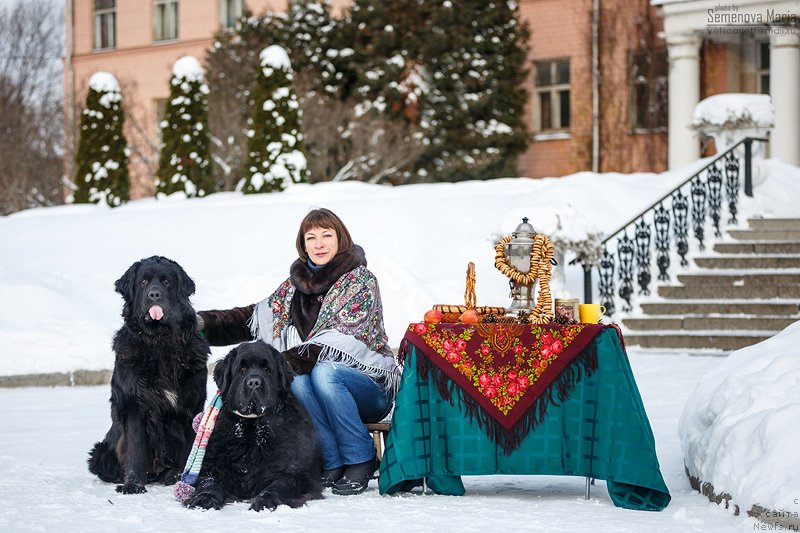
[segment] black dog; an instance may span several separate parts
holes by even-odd
[[[208,342],[196,334],[196,315],[188,299],[195,292],[195,285],[180,265],[166,258],[155,256],[133,264],[115,284],[116,291],[123,295],[124,303],[122,314],[124,325],[114,336],[113,347],[116,356],[111,385],[111,427],[103,441],[96,443],[88,460],[90,471],[106,482],[122,483],[115,490],[126,494],[146,492],[145,484],[149,482],[173,483],[178,479],[193,443],[192,419],[204,406],[207,382]]]
[[[227,500],[252,500],[250,508],[257,511],[267,508],[273,510],[283,503],[295,509],[309,500],[321,498],[321,454],[309,415],[289,390],[294,375],[282,355],[272,347],[260,341],[240,344],[215,366],[214,375],[223,403],[208,445],[196,485],[196,491],[186,506],[220,509]]]

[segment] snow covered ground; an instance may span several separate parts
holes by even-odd
[[[298,222],[311,206],[331,207],[347,224],[355,241],[365,248],[369,265],[380,281],[390,345],[396,346],[406,325],[435,303],[461,303],[467,264],[476,263],[478,304],[505,305],[508,301],[508,282],[493,266],[493,242],[511,233],[525,216],[544,234],[577,240],[592,232],[611,232],[692,172],[689,167],[673,173],[620,175],[582,173],[557,179],[512,179],[390,188],[360,183],[328,183],[293,186],[281,194],[246,196],[223,192],[200,199],[144,199],[113,210],[102,206],[76,205],[30,210],[0,219],[0,375],[112,368],[111,338],[120,323],[121,300],[112,285],[133,261],[158,253],[182,263],[199,287],[193,301],[197,310],[250,304],[266,296],[287,276]],[[89,475],[85,465],[86,451],[109,427],[108,388],[0,389],[0,400],[7,407],[0,412],[0,531],[161,531],[188,528],[254,530],[275,527],[281,530],[324,530],[475,531],[501,527],[529,531],[577,530],[600,531],[715,531],[752,530],[759,525],[747,517],[735,517],[689,489],[676,423],[698,378],[721,363],[719,358],[632,352],[632,364],[655,434],[662,471],[674,500],[660,514],[629,511],[613,507],[600,481],[590,501],[583,500],[583,479],[492,476],[466,479],[468,497],[414,496],[380,498],[374,485],[362,496],[347,498],[332,496],[301,509],[255,514],[236,504],[219,512],[187,511],[174,502],[169,488],[153,487],[146,495],[122,496]],[[768,216],[794,216],[800,195],[800,169],[769,160],[768,179],[756,187],[756,197],[741,204],[741,221],[754,212]],[[571,268],[563,282],[553,285],[553,297],[582,296],[581,269]]]
[[[197,284],[193,302],[197,310],[249,305],[266,297],[287,277],[289,264],[296,256],[294,242],[299,222],[310,207],[329,207],[345,221],[356,243],[364,247],[369,266],[379,280],[390,344],[396,347],[406,326],[436,303],[462,304],[467,263],[475,262],[478,305],[508,305],[508,280],[494,268],[494,243],[528,217],[536,229],[555,239],[578,240],[598,231],[610,233],[691,174],[689,168],[662,174],[595,174],[584,172],[558,179],[514,179],[390,187],[352,182],[292,186],[282,193],[244,196],[238,193],[219,193],[189,200],[173,195],[163,200],[144,199],[113,209],[97,205],[71,205],[25,211],[0,219],[0,301],[14,304],[0,306],[0,375],[107,369],[114,363],[109,341],[120,324],[121,297],[113,291],[114,283],[136,259],[162,254],[180,263]],[[800,169],[770,160],[770,177],[756,188],[755,199],[740,202],[740,221],[754,212],[769,216],[795,213],[800,193]],[[552,283],[552,297],[583,297],[582,269],[568,266],[565,281]]]
[[[486,476],[465,478],[466,497],[427,495],[379,496],[375,480],[364,494],[351,497],[336,496],[326,490],[324,499],[295,510],[282,506],[274,512],[251,513],[245,504],[232,504],[219,511],[186,510],[173,499],[170,487],[151,486],[144,495],[118,495],[111,484],[101,482],[88,473],[85,460],[90,446],[103,436],[109,425],[108,387],[0,389],[0,403],[7,407],[0,412],[0,531],[129,532],[202,531],[388,531],[475,532],[501,529],[510,531],[675,532],[728,533],[732,531],[752,531],[759,525],[753,518],[737,517],[692,490],[683,471],[683,460],[676,427],[684,402],[699,376],[721,364],[719,358],[631,353],[632,365],[655,435],[662,472],[673,500],[662,512],[632,511],[613,507],[603,481],[597,481],[590,500],[583,500],[584,478],[543,476]]]

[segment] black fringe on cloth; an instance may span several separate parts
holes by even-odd
[[[457,398],[464,407],[470,420],[476,420],[480,428],[484,430],[488,437],[501,446],[506,456],[519,446],[529,432],[542,422],[551,404],[559,405],[569,398],[570,392],[583,377],[590,377],[598,369],[597,350],[598,335],[596,336],[546,388],[522,417],[508,430],[482,408],[478,402],[468,394],[425,356],[420,354],[421,350],[417,349],[417,367],[418,375],[426,378],[429,376],[436,383],[439,394],[452,405]],[[401,347],[401,353],[407,353]],[[407,350],[411,346],[404,346]]]

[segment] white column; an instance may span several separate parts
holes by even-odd
[[[700,98],[700,72],[699,49],[702,39],[694,31],[685,33],[664,35],[668,49],[669,66],[668,83],[669,110],[668,139],[668,156],[669,168],[673,169],[691,163],[700,157],[699,142],[694,131],[689,129],[692,119],[694,109]]]
[[[800,34],[798,28],[780,27],[773,27],[770,36],[770,93],[775,112],[775,124],[770,140],[771,157],[796,166],[800,166]]]

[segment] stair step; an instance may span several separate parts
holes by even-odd
[[[745,286],[703,285],[699,286],[692,285],[688,286],[658,286],[658,294],[664,298],[677,299],[745,299],[749,298],[760,299],[783,298],[800,298],[800,285],[779,285]]]
[[[749,228],[757,230],[800,230],[800,219],[794,218],[753,218],[748,220]]]
[[[626,333],[624,337],[626,345],[634,345],[646,348],[683,349],[708,349],[732,351],[761,342],[772,336],[775,332],[754,332],[750,334],[741,333],[733,335],[729,335],[718,332],[707,332],[692,334],[681,332],[661,332],[664,334],[654,335]]]
[[[766,241],[796,241],[800,240],[800,229],[757,230],[745,229],[731,229],[726,232],[735,239],[753,241],[753,240]]]
[[[715,243],[713,250],[716,252],[730,254],[738,253],[749,254],[800,254],[800,242],[769,242],[753,241],[751,242],[737,242]]]
[[[739,272],[704,274],[693,273],[689,274],[678,274],[677,278],[679,282],[685,285],[706,285],[743,286],[766,285],[800,285],[800,272],[792,273],[784,273],[779,271],[772,273],[750,273],[741,271]]]
[[[783,255],[763,255],[753,256],[735,255],[715,256],[697,257],[693,260],[697,266],[705,268],[718,269],[745,269],[800,268],[800,255],[790,254]]]
[[[796,318],[790,317],[737,316],[680,316],[676,317],[662,316],[649,316],[640,318],[627,318],[622,321],[623,325],[630,330],[642,331],[663,330],[768,330],[776,332],[780,331],[795,322]]]
[[[705,314],[728,315],[746,314],[775,316],[779,315],[792,317],[796,321],[799,317],[800,307],[797,302],[771,302],[737,301],[682,301],[680,302],[657,302],[641,303],[642,310],[645,314],[662,315],[677,315],[694,314],[701,315]]]

